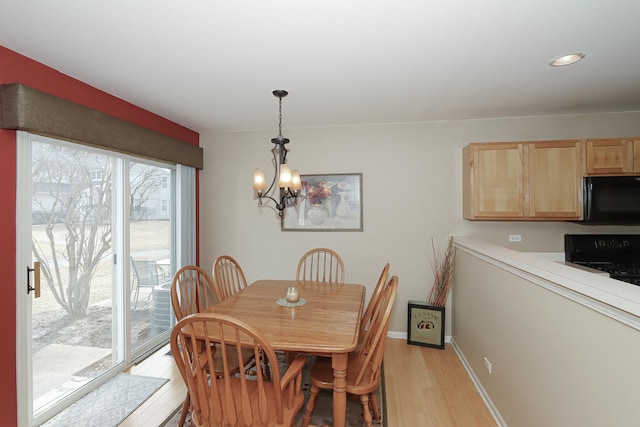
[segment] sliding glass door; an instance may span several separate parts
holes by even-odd
[[[170,308],[169,284],[176,264],[175,244],[176,240],[176,167],[158,164],[38,136],[28,136],[31,165],[31,256],[40,266],[40,298],[27,298],[31,339],[27,353],[31,355],[30,383],[33,423],[38,424],[128,366],[132,362],[165,343],[174,318]]]
[[[114,331],[119,330],[114,308],[118,303],[117,282],[113,265],[113,206],[115,157],[42,138],[32,141],[32,253],[34,261],[40,262],[41,296],[33,300],[32,313],[33,389],[33,409],[36,414],[76,391],[117,364],[123,362],[123,357],[114,352]]]
[[[170,308],[170,286],[173,270],[173,262],[174,222],[173,201],[175,174],[173,170],[168,168],[141,162],[129,162],[129,238],[131,295],[130,300],[130,312],[131,326],[130,340],[133,352],[136,353],[170,328],[172,319]]]

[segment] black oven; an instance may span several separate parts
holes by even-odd
[[[612,278],[636,285],[640,285],[640,234],[565,234],[565,261],[605,272]]]

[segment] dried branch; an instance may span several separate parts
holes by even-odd
[[[434,276],[434,282],[427,299],[427,304],[439,307],[444,307],[450,290],[455,264],[455,248],[453,245],[453,237],[450,236],[446,250],[441,254],[436,247],[432,237],[432,248],[433,252],[432,265]]]

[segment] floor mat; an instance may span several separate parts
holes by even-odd
[[[116,427],[154,393],[168,381],[168,379],[135,375],[120,373],[82,398],[42,425],[44,427],[80,426],[93,427]]]

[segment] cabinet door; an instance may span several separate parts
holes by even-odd
[[[633,157],[634,143],[632,140],[612,139],[601,139],[597,140],[586,140],[587,175],[606,175],[632,173],[634,169],[633,164]]]
[[[468,219],[507,219],[520,218],[524,216],[524,188],[523,184],[524,170],[524,145],[515,143],[510,144],[471,144],[465,148],[463,153],[465,173],[464,206],[464,217]]]
[[[562,220],[581,219],[583,210],[582,205],[582,177],[584,169],[583,165],[582,144],[578,141],[548,141],[529,143],[529,187],[530,217],[537,219],[558,219]]]
[[[640,140],[634,140],[634,173],[640,173]]]

